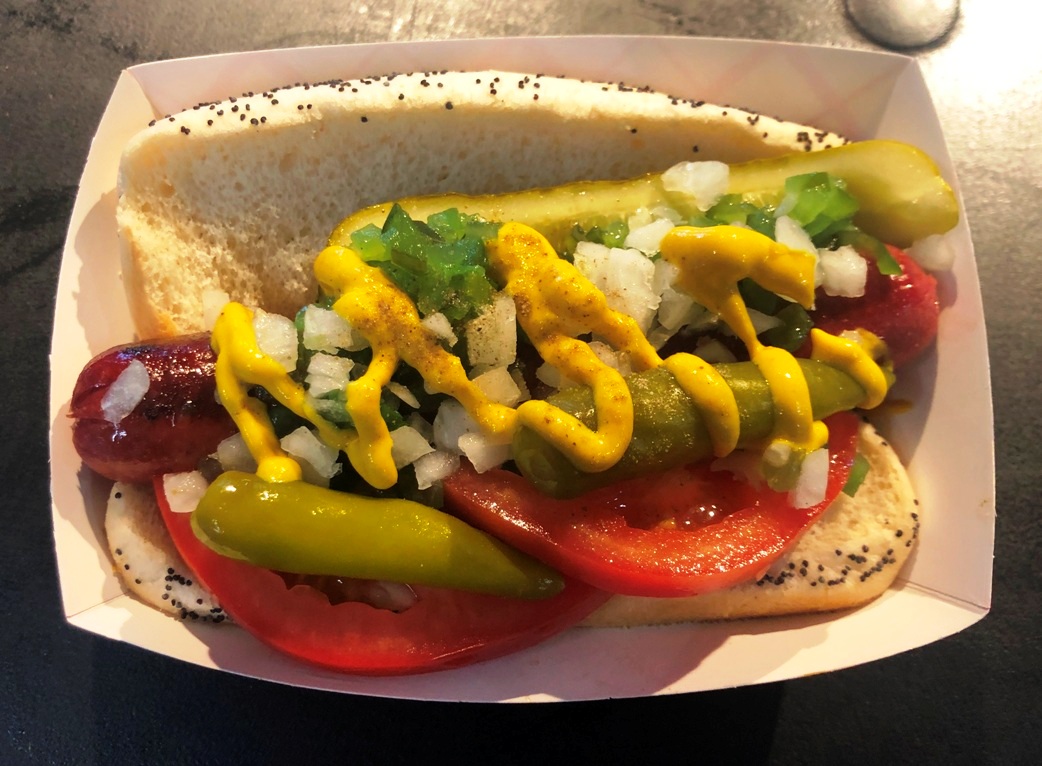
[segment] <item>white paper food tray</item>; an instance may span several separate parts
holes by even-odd
[[[866,608],[832,615],[624,630],[573,630],[532,649],[468,668],[402,678],[360,678],[316,669],[277,655],[235,627],[180,624],[124,595],[106,553],[101,522],[108,484],[82,468],[72,447],[68,405],[76,374],[93,355],[134,336],[120,281],[115,224],[115,183],[120,151],[130,137],[154,118],[202,102],[288,83],[411,71],[451,69],[541,72],[646,85],[675,95],[740,106],[860,138],[882,137],[907,141],[931,153],[952,185],[958,187],[941,130],[917,62],[897,55],[766,42],[660,37],[581,37],[376,44],[232,54],[148,64],[128,69],[119,78],[94,140],[77,197],[60,272],[51,360],[51,447],[54,532],[65,614],[72,625],[199,665],[290,684],[369,695],[438,700],[497,701],[573,700],[678,693],[782,680],[844,668],[918,647],[962,630],[989,611],[995,509],[991,396],[984,320],[973,249],[965,219],[955,233],[955,269],[939,278],[943,310],[937,352],[907,373],[897,394],[913,401],[915,407],[883,426],[909,468],[923,507],[920,544],[896,587]]]

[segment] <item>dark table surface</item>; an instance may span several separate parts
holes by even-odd
[[[63,621],[52,545],[47,466],[47,356],[61,248],[89,142],[120,70],[137,62],[217,52],[318,44],[487,36],[620,33],[748,37],[872,49],[835,1],[609,0],[446,0],[377,0],[355,3],[309,0],[281,5],[254,0],[165,2],[0,0],[0,272],[3,373],[8,412],[2,445],[4,554],[0,559],[3,627],[0,631],[0,763],[426,762],[440,760],[660,762],[693,760],[707,750],[738,762],[812,763],[834,758],[861,762],[1038,763],[1042,673],[1038,500],[1041,457],[1038,373],[1042,359],[1037,333],[1042,248],[1042,58],[1026,3],[964,0],[961,18],[945,42],[910,52],[921,60],[959,173],[978,259],[987,319],[994,389],[998,519],[993,610],[985,619],[951,639],[845,672],[727,691],[649,699],[539,705],[480,705],[392,701],[287,688],[193,667],[74,629]]]

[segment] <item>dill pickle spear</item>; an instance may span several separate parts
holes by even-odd
[[[557,497],[572,497],[608,484],[656,470],[661,470],[713,457],[713,447],[702,414],[667,369],[660,367],[626,376],[634,407],[634,428],[632,440],[623,457],[611,469],[596,473],[585,473],[576,468],[568,458],[531,429],[521,428],[513,439],[514,459],[521,473],[543,493]],[[768,438],[774,426],[774,407],[766,380],[751,361],[714,366],[735,393],[740,419],[739,447],[754,445]],[[864,389],[847,373],[823,363],[801,358],[800,366],[809,386],[814,418],[819,420],[837,412],[854,409],[864,397]],[[597,423],[590,388],[577,386],[555,393],[548,401],[592,427]]]
[[[428,216],[451,208],[467,215],[476,215],[489,222],[517,222],[525,224],[539,231],[559,253],[563,250],[566,239],[575,225],[588,224],[592,221],[608,221],[624,219],[639,209],[666,204],[684,215],[694,215],[697,211],[690,198],[666,191],[659,175],[651,174],[632,179],[619,181],[582,181],[561,186],[494,195],[473,196],[450,194],[407,198],[397,201],[413,219],[426,220]],[[351,247],[351,233],[371,224],[381,227],[394,203],[385,203],[362,209],[342,221],[331,234],[329,244]]]
[[[782,188],[787,177],[812,172],[825,172],[845,182],[847,191],[860,203],[858,212],[854,217],[854,223],[865,232],[888,244],[904,248],[929,235],[944,233],[955,226],[959,218],[959,207],[954,193],[931,158],[917,147],[896,141],[870,140],[815,152],[747,162],[731,168],[729,192],[756,199]]]
[[[843,180],[861,206],[854,222],[867,233],[888,244],[904,247],[929,235],[943,233],[957,224],[959,213],[956,197],[929,156],[914,146],[894,141],[870,140],[812,152],[803,152],[731,165],[728,193],[741,194],[761,204],[779,202],[787,177],[823,171]],[[666,205],[688,217],[698,212],[688,196],[665,190],[660,175],[651,174],[624,181],[583,181],[556,187],[493,195],[473,196],[450,194],[412,197],[398,201],[414,219],[425,220],[429,215],[453,208],[489,221],[524,223],[541,232],[559,252],[573,226],[623,219],[639,209]],[[392,206],[392,202],[364,208],[342,221],[330,236],[330,244],[351,246],[350,234],[370,224],[382,226]]]

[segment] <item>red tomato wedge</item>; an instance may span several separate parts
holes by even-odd
[[[540,642],[574,625],[607,600],[609,595],[580,582],[568,580],[563,591],[555,597],[534,602],[434,588],[414,587],[420,601],[412,608],[398,614],[359,603],[344,603],[332,606],[324,595],[307,585],[288,588],[275,572],[216,554],[196,538],[190,526],[190,514],[171,512],[159,476],[154,483],[163,518],[182,557],[235,621],[267,645],[296,658],[339,671],[363,675],[399,675],[452,668],[502,656]]]
[[[864,296],[857,298],[830,297],[819,291],[812,317],[816,327],[832,334],[863,327],[886,341],[894,366],[899,367],[915,358],[932,346],[937,335],[940,311],[935,277],[925,271],[907,254],[893,246],[888,248],[902,268],[902,274],[891,276],[883,275],[870,263]]]
[[[614,593],[658,597],[695,595],[755,578],[785,551],[786,547],[820,516],[844,486],[855,455],[858,421],[854,414],[844,413],[828,418],[830,461],[828,488],[824,502],[804,510],[789,506],[786,494],[756,489],[723,471],[711,471],[705,463],[629,480],[570,500],[557,500],[541,495],[520,476],[500,469],[478,474],[469,467],[444,481],[446,505],[462,518],[573,577]]]

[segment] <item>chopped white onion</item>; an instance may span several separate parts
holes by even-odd
[[[827,487],[829,468],[829,453],[826,447],[812,452],[804,458],[796,486],[789,494],[790,501],[795,508],[806,508],[819,504],[824,500]]]
[[[485,367],[490,368],[510,365],[516,359],[516,311],[512,296],[505,293],[499,293],[481,315],[467,323],[464,329],[467,346],[468,359],[471,367]]]
[[[799,195],[795,193],[788,193],[783,195],[781,200],[776,207],[774,211],[774,216],[777,218],[788,215],[795,207],[799,199]]]
[[[717,458],[709,464],[710,471],[726,471],[745,483],[756,488],[761,487],[764,483],[764,479],[761,462],[763,457],[754,450],[735,450],[721,458]]]
[[[576,269],[597,288],[602,290],[606,278],[610,248],[602,244],[584,241],[578,243],[573,254],[573,263]]]
[[[609,309],[630,315],[645,333],[649,330],[659,304],[660,282],[656,280],[657,269],[655,263],[638,250],[629,248],[610,248],[596,243],[579,242],[573,257],[574,264],[583,276],[605,295]],[[673,225],[665,222],[667,230]],[[661,237],[655,243],[656,249]]]
[[[253,327],[257,340],[258,346],[262,352],[276,361],[285,371],[290,372],[295,369],[298,355],[298,339],[294,322],[286,317],[259,309],[255,309],[253,321]]]
[[[673,221],[664,218],[660,218],[638,228],[630,230],[624,242],[624,247],[638,250],[647,256],[652,255],[659,252],[662,239],[675,227]]]
[[[429,442],[433,442],[434,438],[433,426],[417,412],[412,412],[407,419],[407,424],[416,430]]]
[[[507,367],[497,367],[474,378],[473,383],[481,390],[484,395],[494,402],[512,407],[521,401],[522,393]]]
[[[775,240],[791,249],[804,251],[816,255],[818,251],[810,237],[798,222],[791,218],[783,215],[778,217],[775,222]]]
[[[860,345],[865,345],[865,337],[860,329],[855,329],[853,330],[845,330],[839,333],[839,337],[849,340]]]
[[[105,419],[116,426],[132,412],[144,397],[150,386],[150,377],[146,367],[139,359],[133,359],[109,386],[102,398],[100,408]]]
[[[470,416],[459,402],[453,399],[447,399],[440,404],[433,425],[435,447],[460,455],[459,440],[462,435],[471,431],[478,430],[479,426]]]
[[[416,396],[405,386],[395,381],[391,381],[386,384],[386,389],[406,404],[414,409],[420,408],[420,403]]]
[[[236,433],[221,441],[217,446],[216,457],[224,471],[240,471],[250,473],[256,471],[257,465],[244,440],[240,433]]]
[[[460,455],[443,450],[435,450],[419,458],[414,464],[414,468],[418,489],[427,489],[435,483],[444,479],[458,470],[460,463]]]
[[[693,298],[685,292],[677,290],[672,286],[679,274],[679,269],[664,259],[660,259],[655,262],[655,273],[653,281],[653,289],[660,297],[657,320],[670,336],[683,326],[701,324],[712,317],[709,311],[695,302]]]
[[[705,161],[701,162],[681,162],[662,173],[662,182],[666,191],[681,193],[692,198],[696,206],[703,211],[713,206],[727,191],[729,180],[729,168],[727,164],[715,161]]]
[[[654,262],[654,273],[652,283],[652,288],[655,293],[661,296],[666,291],[671,289],[679,274],[679,268],[665,259],[660,258]]]
[[[347,596],[347,600],[366,604],[378,610],[384,610],[396,613],[402,613],[414,607],[420,598],[409,584],[385,580],[360,579],[340,580],[341,592]]]
[[[822,275],[821,285],[827,295],[853,298],[864,295],[868,271],[868,262],[852,246],[844,246],[834,250],[819,250],[819,259]]]
[[[636,249],[610,248],[600,244],[588,242],[579,242],[573,256],[574,266],[590,283],[604,294],[609,308],[626,314],[634,318],[643,331],[647,333],[659,303],[659,292],[656,282],[656,264]]]
[[[556,389],[563,389],[573,387],[578,384],[566,376],[559,369],[547,362],[545,362],[537,368],[535,374],[536,379],[546,385]]]
[[[207,481],[199,471],[163,475],[163,491],[171,511],[175,513],[190,513],[194,511],[209,485]]]
[[[712,364],[736,362],[736,356],[722,343],[718,340],[714,339],[703,339],[697,343],[694,352],[698,356],[704,360]]]
[[[458,455],[465,454],[479,472],[501,464],[510,458],[511,453],[509,437],[503,440],[495,440],[482,433],[478,425],[457,401],[450,399],[440,405],[434,424],[434,445],[441,451]]]
[[[650,211],[652,217],[658,219],[666,219],[670,221],[675,225],[679,225],[683,223],[684,217],[680,212],[670,207],[663,205],[654,207]]]
[[[632,230],[637,229],[652,222],[656,217],[652,209],[642,207],[635,210],[627,219],[627,229]]]
[[[301,426],[281,439],[280,444],[283,450],[300,462],[304,480],[320,486],[328,486],[329,479],[341,472],[341,466],[336,461],[339,453],[336,449],[324,444],[306,426]]]
[[[885,355],[886,349],[885,343],[878,337],[867,331],[862,329],[856,329],[854,330],[846,330],[839,333],[839,337],[854,343],[861,347],[866,353],[874,359],[878,359]]]
[[[625,376],[633,371],[629,361],[629,354],[618,351],[601,341],[591,341],[588,345],[600,362],[604,365],[618,371]],[[579,384],[548,362],[545,362],[536,369],[536,379],[553,389],[569,389]]]
[[[518,403],[531,399],[531,394],[529,390],[523,374],[520,369],[513,367],[514,368],[509,368],[510,374],[514,382],[518,389],[519,393]]]
[[[594,283],[605,294],[609,308],[628,315],[634,319],[642,331],[646,333],[650,327],[660,301],[659,297],[652,288],[655,269],[654,263],[638,251],[630,249],[612,248],[609,252],[606,270],[602,284]]]
[[[203,291],[201,298],[202,302],[204,327],[208,330],[212,330],[216,323],[217,319],[225,306],[230,300],[228,293],[218,288],[208,288]]]
[[[511,458],[511,443],[498,443],[479,432],[469,432],[462,435],[459,439],[459,448],[472,464],[478,473],[482,473],[500,465]]]
[[[688,294],[669,288],[662,293],[658,311],[658,321],[666,329],[674,332],[684,325],[692,323],[705,314],[706,310],[700,306]]]
[[[428,315],[421,320],[421,324],[428,330],[438,338],[447,342],[450,347],[454,346],[459,340],[453,330],[450,320],[443,313],[437,312]]]
[[[309,393],[314,397],[320,397],[329,392],[343,389],[349,379],[349,373],[356,363],[351,359],[324,353],[315,353],[309,363],[305,383],[307,384]]]
[[[648,341],[656,351],[660,350],[676,333],[676,331],[667,329],[657,324],[648,332],[647,337]]]
[[[600,341],[595,340],[588,343],[589,347],[602,363],[609,367],[618,371],[624,375],[630,374],[632,370],[628,353],[617,351],[607,344]]]
[[[494,437],[485,434],[477,423],[455,399],[447,399],[441,403],[433,424],[434,436],[433,442],[436,448],[459,455],[465,453],[464,443],[477,446],[467,448],[474,449],[495,446],[509,446],[511,439],[509,433]],[[480,443],[476,440],[467,440],[468,435],[480,436]]]
[[[396,468],[400,469],[412,463],[421,457],[434,451],[424,436],[417,430],[409,426],[403,426],[391,432],[392,446],[392,455]]]
[[[779,216],[775,222],[775,241],[793,250],[803,251],[815,256],[815,267],[814,282],[816,287],[821,284],[823,277],[821,265],[818,256],[818,251],[810,237],[798,222],[787,216]]]
[[[792,455],[792,448],[789,444],[779,441],[772,441],[765,450],[763,455],[763,459],[765,463],[776,468],[780,468],[786,464],[790,459]]]
[[[755,332],[758,335],[770,329],[780,326],[784,323],[775,316],[769,315],[754,309],[748,308],[747,311]]]
[[[949,270],[953,267],[956,255],[952,232],[931,235],[915,242],[906,252],[923,268],[930,271],[944,271]]]
[[[359,350],[367,345],[365,338],[355,332],[349,322],[336,311],[311,304],[305,310],[302,337],[303,346],[310,350],[335,354],[338,349]]]

